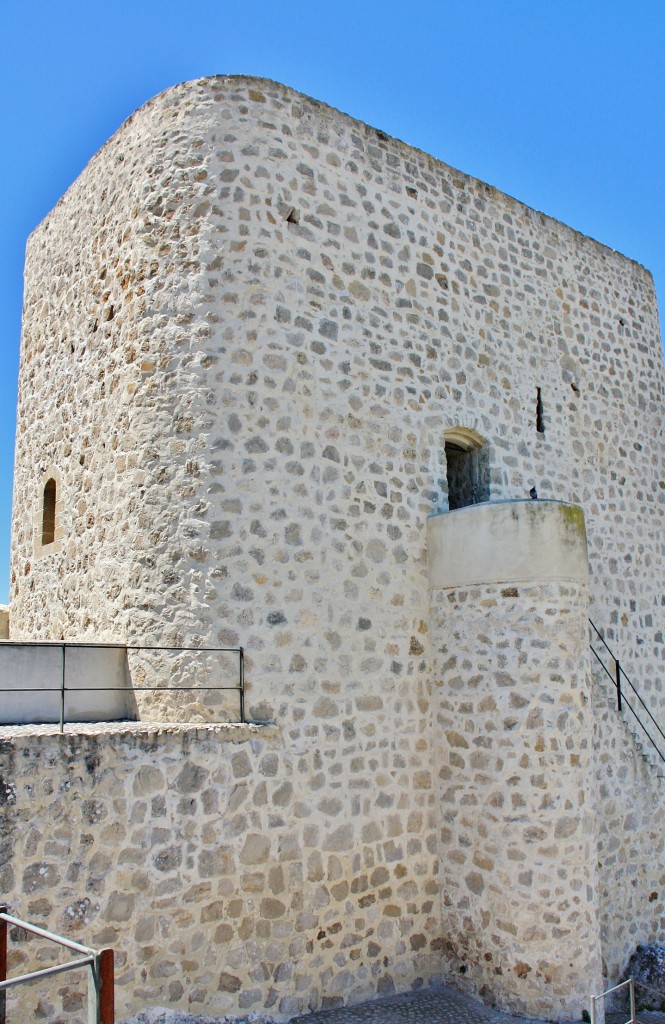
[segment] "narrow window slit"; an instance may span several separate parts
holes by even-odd
[[[44,488],[43,497],[42,534],[42,545],[52,544],[55,538],[56,516],[56,484],[55,480],[51,478],[46,483]]]
[[[536,432],[544,436],[545,434],[545,427],[543,411],[542,392],[541,387],[536,387]]]

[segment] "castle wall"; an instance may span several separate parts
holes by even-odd
[[[331,808],[328,831],[351,830],[353,857],[383,865],[392,842],[414,888],[406,921],[385,915],[388,984],[409,985],[399,940],[425,934],[423,977],[432,975],[441,937],[430,891],[439,858],[433,776],[432,672],[426,517],[448,507],[444,431],[461,426],[486,441],[491,500],[525,498],[534,483],[540,496],[582,505],[588,528],[591,615],[621,649],[635,651],[634,673],[649,698],[663,708],[656,670],[662,659],[663,366],[652,280],[642,267],[472,178],[284,87],[255,79],[219,78],[185,84],[160,95],[135,114],[94,159],[28,244],[15,477],[11,600],[13,637],[245,646],[249,718],[278,722],[291,763],[305,762],[318,781],[313,798],[304,776],[293,776],[294,805]],[[626,941],[623,908],[608,901],[602,910],[608,963],[617,964]],[[39,540],[42,493],[51,477],[58,486],[58,537],[50,547]],[[638,937],[653,932],[655,905],[642,896],[625,906],[639,913]],[[619,820],[616,796],[599,788],[598,819]],[[657,866],[645,864],[636,889],[655,892]],[[298,998],[304,1007],[324,996],[314,981]],[[618,863],[607,858],[604,883],[610,891]],[[337,998],[356,997],[355,981],[346,979]],[[379,985],[370,971],[361,984],[368,995]]]
[[[429,978],[438,966],[429,944],[437,911],[430,852],[420,848],[417,798],[412,803],[406,828],[395,813],[389,835],[377,846],[377,829],[370,815],[350,818],[339,813],[342,801],[325,791],[322,763],[284,743],[277,728],[250,726],[183,727],[125,727],[122,732],[0,737],[0,889],[16,912],[91,946],[116,948],[117,1019],[151,1005],[165,1005],[214,1014],[266,1009],[276,1017],[360,997],[373,990],[392,991]],[[18,995],[25,1020],[32,1019],[30,999],[41,1000],[41,1020],[69,1010],[85,1018],[85,988],[80,977],[60,976],[50,990],[29,988]],[[11,944],[10,976],[43,965],[44,943],[24,940]],[[376,793],[381,798],[385,758],[377,754]],[[351,781],[355,800],[363,796],[363,787]]]
[[[447,507],[443,430],[458,424],[474,427],[490,448],[491,500],[526,496],[533,481],[541,497],[572,501],[586,508],[598,619],[629,637],[639,630],[648,651],[660,652],[651,567],[661,558],[658,537],[660,454],[657,444],[663,376],[652,282],[644,269],[471,178],[283,87],[240,79],[211,79],[170,90],[137,113],[92,162],[29,242],[19,416],[12,604],[22,633],[88,633],[213,635],[223,629],[256,646],[284,623],[267,622],[295,590],[317,599],[316,584],[360,607],[378,604],[371,591],[405,590],[384,577],[393,575],[422,594],[425,516]],[[32,515],[50,466],[63,473],[63,557],[36,557]],[[329,656],[321,631],[301,627],[285,645],[290,656],[301,642]],[[382,627],[409,644],[387,599]],[[536,431],[536,386],[541,386],[545,434]],[[337,632],[356,640],[354,620]],[[639,513],[644,527],[639,541],[633,524]]]
[[[663,762],[659,760],[648,743],[639,746],[632,737],[640,737],[639,731],[633,733],[630,711],[617,716],[615,690],[601,672],[594,672],[593,688],[595,768],[597,779],[597,823],[599,912],[604,969],[609,979],[621,978],[629,959],[638,944],[655,943],[662,945],[665,937],[665,802],[663,794]],[[645,758],[643,750],[647,751],[652,763]],[[623,666],[630,671],[628,660]],[[662,711],[659,720],[662,728]]]

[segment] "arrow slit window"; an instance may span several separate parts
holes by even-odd
[[[52,477],[45,483],[43,494],[42,525],[42,531],[41,542],[43,546],[54,542],[55,538],[56,520],[56,505],[57,493],[56,482]]]

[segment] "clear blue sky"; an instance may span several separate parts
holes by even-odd
[[[28,0],[24,3],[0,2],[0,75],[2,159],[0,169],[0,603],[7,600],[14,429],[25,239],[98,149],[130,113],[156,93],[178,82],[211,74],[245,73],[279,80],[418,147],[594,237],[646,265],[654,275],[661,302],[665,304],[665,107],[665,3],[661,0],[395,0],[137,0],[108,4],[98,0]]]

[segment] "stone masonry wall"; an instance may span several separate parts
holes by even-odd
[[[597,671],[593,686],[595,766],[597,778],[598,905],[605,975],[612,980],[623,976],[628,960],[638,944],[651,943],[663,944],[665,937],[665,802],[663,798],[663,764],[650,765],[642,751],[649,750],[648,742],[643,748],[632,741],[631,713],[625,710],[623,716],[617,715],[615,691],[609,680]],[[629,662],[624,661],[624,668],[629,671]]]
[[[17,915],[89,945],[116,948],[117,1019],[154,1004],[219,1015],[265,1009],[277,1018],[380,991],[402,989],[431,976],[437,967],[428,945],[438,933],[439,914],[430,853],[425,859],[407,855],[418,833],[417,801],[411,801],[410,831],[403,830],[395,814],[386,840],[377,847],[376,828],[369,815],[339,820],[332,795],[324,795],[322,764],[313,763],[304,747],[285,744],[276,728],[251,726],[177,727],[125,726],[123,731],[61,735],[0,732],[0,889]],[[15,1011],[24,1019],[86,1019],[84,979],[64,974],[46,995],[42,986]],[[10,975],[55,961],[52,946],[24,939],[11,945]]]
[[[534,482],[540,495],[583,505],[589,541],[591,617],[637,654],[633,673],[662,710],[657,670],[662,660],[663,365],[652,280],[639,265],[419,151],[273,82],[231,77],[188,82],[157,97],[130,118],[94,159],[29,241],[20,375],[12,551],[12,636],[245,647],[249,717],[279,723],[287,756],[317,779],[314,797],[304,774],[291,777],[294,804],[325,815],[316,837],[322,851],[340,828],[353,868],[395,857],[406,871],[407,909],[381,918],[387,977],[345,975],[331,998],[347,998],[437,975],[439,933],[431,893],[438,862],[432,769],[431,675],[425,520],[447,506],[444,431],[461,426],[487,440],[491,500],[526,496]],[[44,550],[38,535],[44,478],[57,473],[60,512],[58,550]],[[607,963],[616,963],[627,925],[621,907],[606,906]],[[639,898],[638,937],[653,931],[653,904]],[[655,867],[640,880],[640,893],[658,890]],[[536,388],[541,389],[544,432],[536,429]],[[408,960],[411,937],[425,935],[427,944]],[[600,788],[598,815],[617,813]],[[304,1007],[324,996],[313,989],[297,997]]]
[[[586,652],[588,595],[584,583],[568,582],[492,584],[433,591],[433,634],[441,640],[436,689],[441,837],[440,883],[447,969],[492,1002],[535,1017],[578,1020],[591,992],[602,991],[596,872],[597,859],[593,769],[593,721],[588,681],[583,670]]]

